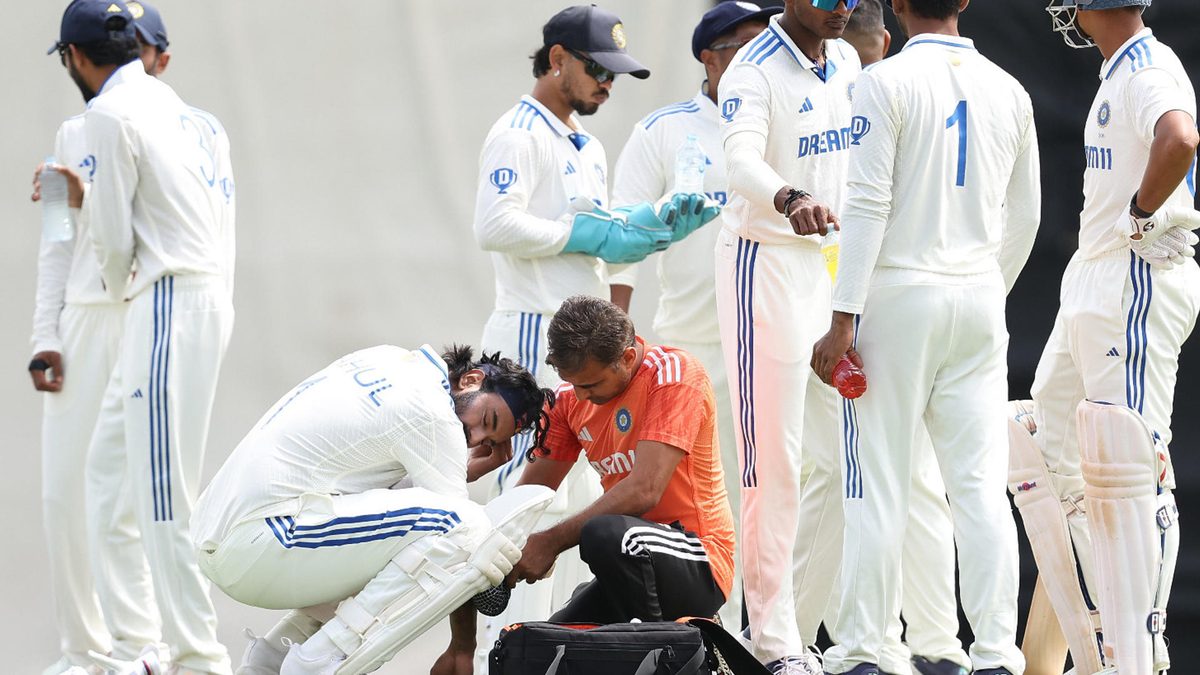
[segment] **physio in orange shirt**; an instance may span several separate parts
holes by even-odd
[[[558,388],[542,456],[528,466],[520,482],[557,488],[582,451],[601,478],[604,494],[576,515],[530,537],[512,578],[534,582],[546,576],[559,553],[577,545],[596,578],[576,592],[568,604],[550,618],[555,621],[620,622],[637,618],[645,621],[714,615],[728,595],[733,574],[734,535],[716,439],[715,398],[708,378],[700,363],[682,349],[648,345],[635,335],[631,320],[619,307],[595,297],[575,296],[564,301],[549,325],[547,363],[555,367],[565,383]]]

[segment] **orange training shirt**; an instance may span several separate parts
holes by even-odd
[[[732,586],[734,541],[733,520],[724,484],[716,431],[716,403],[709,379],[701,364],[687,352],[672,347],[646,345],[640,337],[636,340],[644,347],[644,358],[624,392],[603,406],[578,399],[571,384],[559,386],[545,446],[551,459],[574,462],[582,450],[600,477],[605,492],[629,475],[636,460],[636,447],[640,441],[657,441],[677,448],[685,453],[670,479],[658,504],[640,517],[646,520],[669,525],[677,521],[687,530],[698,534],[706,551],[714,578],[727,598]]]

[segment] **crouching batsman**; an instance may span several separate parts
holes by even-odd
[[[715,397],[706,373],[696,359],[683,350],[647,344],[635,334],[631,319],[614,304],[589,296],[573,296],[563,303],[549,324],[547,361],[565,382],[557,390],[543,450],[526,469],[519,484],[557,488],[582,451],[600,476],[604,494],[580,512],[549,529],[531,534],[508,580],[534,582],[548,575],[558,554],[576,545],[595,578],[577,589],[567,604],[549,617],[551,621],[601,623],[674,620],[683,616],[713,616],[725,602],[732,582],[734,534],[717,444]],[[465,608],[451,619],[452,642],[441,662],[469,659],[473,638],[473,611]]]
[[[343,357],[298,385],[271,407],[237,447],[201,497],[191,523],[200,569],[232,598],[252,606],[292,610],[262,638],[253,638],[238,673],[244,675],[317,673],[326,675],[370,672],[474,595],[501,583],[519,558],[526,536],[554,493],[536,486],[512,491],[482,508],[467,499],[466,483],[505,463],[511,455],[510,439],[518,432],[533,429],[538,448],[547,434],[549,390],[540,389],[529,372],[497,354],[474,361],[470,348],[454,347],[441,356],[426,345],[413,351],[391,346],[372,347]]]

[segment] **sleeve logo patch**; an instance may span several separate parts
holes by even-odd
[[[871,125],[868,119],[864,116],[854,116],[851,121],[850,131],[851,141],[851,145],[859,145],[861,140],[871,130]]]
[[[721,116],[727,122],[731,122],[734,116],[740,108],[741,104],[741,98],[735,97],[724,101],[722,105]]]
[[[491,184],[497,188],[498,194],[507,194],[508,189],[514,185],[517,179],[517,173],[509,168],[502,167],[497,169],[490,174],[489,179]]]

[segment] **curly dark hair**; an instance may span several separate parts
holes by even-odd
[[[444,349],[443,358],[447,364],[451,382],[456,383],[470,370],[478,369],[484,372],[485,377],[480,386],[480,393],[497,392],[512,406],[518,433],[530,430],[533,435],[533,441],[526,453],[526,458],[532,462],[538,454],[543,454],[544,443],[550,427],[549,410],[556,403],[553,390],[539,387],[535,378],[529,371],[511,359],[502,357],[499,351],[489,355],[483,352],[477,362],[474,358],[473,351],[470,346],[453,344]]]

